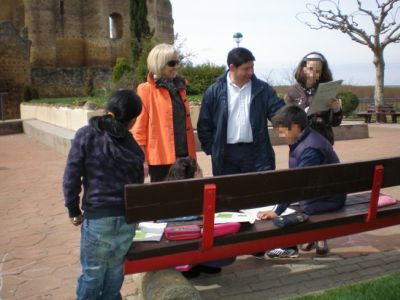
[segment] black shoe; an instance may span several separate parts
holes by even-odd
[[[200,267],[198,264],[197,266],[193,266],[190,270],[181,272],[184,277],[188,279],[195,278],[199,276],[200,274]]]
[[[325,240],[323,241],[324,243],[322,247],[319,244],[319,242],[317,242],[316,251],[317,255],[322,256],[326,256],[329,252],[330,251],[328,245],[327,241]]]
[[[196,267],[199,267],[199,271],[204,273],[211,274],[216,274],[221,272],[222,268],[218,267],[214,267],[203,265],[199,265]]]
[[[317,244],[314,240],[313,242],[311,242],[301,245],[300,249],[303,251],[310,251],[316,248]]]
[[[253,253],[252,256],[253,256],[257,259],[259,260],[263,260],[265,257],[265,252],[259,252],[257,253]]]

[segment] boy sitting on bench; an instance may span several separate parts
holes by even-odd
[[[307,116],[303,109],[296,105],[290,105],[282,108],[280,112],[272,118],[273,125],[278,128],[279,133],[279,137],[284,138],[288,144],[290,149],[289,154],[289,168],[297,168],[327,164],[340,163],[339,159],[332,146],[327,139],[308,126]],[[333,211],[341,209],[344,205],[346,198],[346,194],[341,195],[327,196],[300,201],[300,207],[306,215],[310,215]],[[285,249],[278,248],[271,250],[266,253],[267,257],[291,258],[298,257],[298,249],[296,245]],[[322,241],[313,241],[302,246],[301,249],[305,251],[309,251],[315,248],[318,255],[326,255],[329,251],[328,245],[326,240]],[[257,214],[259,218],[269,220],[275,218],[285,211],[289,204],[278,204],[274,211],[261,211]]]

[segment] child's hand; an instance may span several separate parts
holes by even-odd
[[[257,214],[257,218],[261,219],[262,220],[270,220],[276,218],[278,215],[273,211],[259,211]]]

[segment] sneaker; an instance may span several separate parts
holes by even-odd
[[[299,254],[297,249],[289,248],[277,248],[267,252],[266,255],[271,258],[296,258],[300,255]]]

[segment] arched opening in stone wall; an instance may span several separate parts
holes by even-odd
[[[112,39],[119,39],[122,37],[123,33],[123,22],[122,17],[119,13],[115,13],[115,12],[109,15],[109,38]]]

